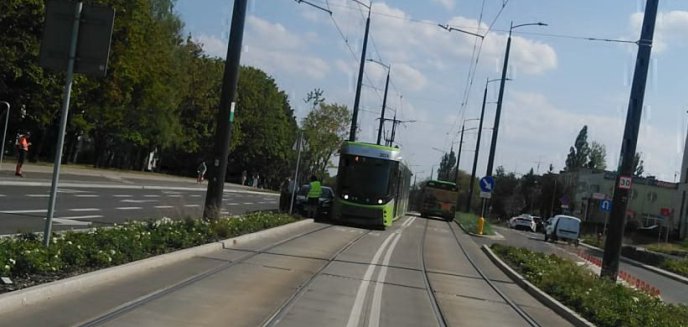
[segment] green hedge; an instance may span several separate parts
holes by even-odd
[[[539,288],[578,313],[594,324],[601,327],[612,326],[644,327],[649,326],[673,327],[688,326],[688,307],[684,305],[678,305],[666,304],[657,298],[651,297],[642,292],[635,290],[605,279],[601,279],[586,268],[578,266],[574,262],[552,255],[529,251],[525,249],[493,244],[491,248],[511,266],[518,271],[528,280]]]
[[[131,262],[153,256],[262,230],[297,221],[289,215],[258,212],[234,218],[225,218],[214,221],[206,221],[198,219],[173,220],[165,219],[154,221],[132,222],[110,228],[94,228],[87,232],[69,232],[53,235],[50,246],[46,247],[42,245],[42,236],[38,234],[24,234],[14,237],[0,239],[0,276],[28,280],[42,279],[46,275],[53,276],[53,279]]]

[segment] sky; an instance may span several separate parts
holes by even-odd
[[[568,152],[583,125],[588,125],[588,140],[606,145],[608,170],[616,170],[638,47],[633,42],[639,39],[645,0],[389,0],[372,2],[370,30],[366,57],[390,65],[391,84],[385,114],[409,122],[398,125],[396,142],[401,148],[407,163],[421,180],[437,170],[442,154],[452,148],[457,151],[462,123],[466,129],[460,161],[460,169],[470,172],[477,138],[477,128],[486,80],[500,78],[510,24],[545,23],[549,26],[524,26],[513,30],[511,49],[501,117],[494,166],[503,166],[506,171],[524,175],[531,169],[544,174],[551,163],[556,171],[563,169]],[[241,64],[257,67],[267,72],[287,94],[299,120],[308,113],[309,107],[302,101],[310,90],[321,88],[327,101],[353,106],[366,18],[369,9],[353,0],[313,0],[309,3],[331,10],[332,15],[305,3],[292,0],[249,0]],[[638,147],[644,161],[645,173],[666,181],[675,181],[680,168],[688,121],[688,100],[684,96],[688,87],[688,65],[684,62],[688,48],[688,0],[661,0],[646,91]],[[207,55],[225,58],[234,1],[208,0],[178,0],[175,9],[185,23],[185,31],[202,44]],[[375,143],[387,69],[373,62],[366,62],[359,116],[358,141]],[[500,82],[490,82],[478,163],[478,176],[485,175]],[[482,40],[474,36],[440,28],[439,23],[487,36]],[[611,39],[631,42],[590,41],[585,38]],[[384,132],[392,128],[389,122]]]

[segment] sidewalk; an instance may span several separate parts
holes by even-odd
[[[127,170],[94,168],[86,165],[70,165],[61,165],[60,182],[67,182],[96,183],[114,184],[135,185],[145,182],[170,183],[180,183],[207,187],[207,182],[203,184],[197,184],[195,177],[187,177],[170,175],[152,172],[135,171]],[[13,161],[4,161],[0,170],[0,181],[25,182],[50,181],[52,177],[53,167],[52,163],[28,163],[23,166],[24,178],[14,176],[14,170],[15,166]],[[261,189],[257,190],[252,187],[229,183],[225,183],[226,187],[271,193],[274,191]]]

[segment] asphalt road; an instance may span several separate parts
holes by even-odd
[[[13,326],[51,325],[56,326],[86,325],[129,326],[259,326],[264,324],[286,326],[436,326],[443,317],[448,326],[530,326],[527,322],[494,291],[467,260],[468,254],[493,284],[541,326],[570,326],[567,322],[533,298],[507,278],[479,249],[476,243],[457,229],[459,244],[450,229],[457,227],[442,221],[424,219],[413,216],[402,218],[385,231],[370,231],[356,228],[309,223],[296,230],[279,235],[238,244],[202,257],[197,257],[175,264],[147,271],[65,297],[51,299],[1,317],[4,323]],[[467,254],[462,253],[459,243],[465,248]]]
[[[192,181],[158,180],[154,181],[95,176],[64,175],[61,179],[56,206],[53,230],[75,229],[115,224],[131,220],[168,218],[198,217],[202,214],[207,184],[198,184]],[[0,179],[0,234],[43,231],[49,199],[50,174],[34,173],[29,179],[5,178]],[[278,209],[278,194],[261,192],[236,185],[226,184],[222,214],[235,215],[249,211]]]
[[[584,261],[577,254],[579,250],[583,250],[590,254],[594,255],[601,259],[603,254],[597,251],[589,250],[583,247],[577,247],[560,242],[556,243],[544,242],[544,237],[542,233],[535,233],[523,231],[519,231],[498,226],[494,227],[495,231],[504,236],[505,240],[499,242],[519,247],[524,247],[536,251],[555,254],[577,261]],[[663,276],[652,271],[633,265],[622,262],[619,267],[620,271],[624,271],[644,281],[661,290],[661,298],[666,302],[684,304],[688,303],[688,285]],[[481,244],[490,244],[496,242],[488,239],[475,237],[475,241]]]

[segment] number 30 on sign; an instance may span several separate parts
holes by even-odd
[[[631,189],[632,182],[632,178],[630,177],[625,176],[621,176],[619,182],[618,188],[621,189]]]

